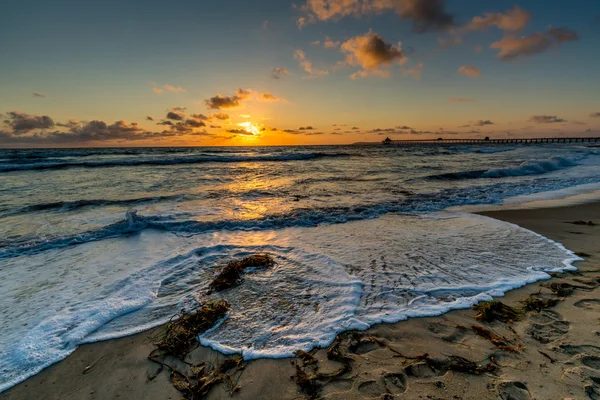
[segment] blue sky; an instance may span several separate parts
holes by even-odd
[[[226,1],[212,2],[121,2],[27,1],[4,4],[0,22],[2,73],[0,77],[0,112],[8,116],[1,130],[0,145],[149,145],[187,144],[194,145],[347,143],[382,139],[378,127],[397,138],[436,137],[442,134],[475,137],[479,136],[592,134],[600,132],[600,119],[591,116],[600,111],[600,82],[597,71],[600,64],[600,1],[426,1],[453,18],[453,26],[435,27],[419,34],[413,29],[420,16],[401,14],[419,0],[381,0],[389,5],[365,13],[344,9],[332,16],[320,15],[319,5],[334,7],[341,0],[251,1]],[[533,52],[526,49],[512,60],[501,60],[491,45],[507,37],[521,38],[539,34],[544,41],[552,28],[563,28],[573,34]],[[507,15],[517,7],[529,16],[521,28],[510,30],[492,24],[486,29],[467,29],[474,16]],[[182,121],[203,113],[202,126],[174,131],[173,125],[158,125],[172,107],[181,107]],[[233,96],[239,87],[254,93],[234,108],[207,109],[206,100],[218,95]],[[344,44],[363,36],[366,46],[379,38],[393,51],[378,55],[344,50]],[[300,49],[311,64],[312,76],[294,55]],[[104,121],[107,127],[96,133],[87,122]],[[289,73],[273,80],[271,70],[284,67]],[[219,110],[231,116],[224,122],[210,116]],[[478,73],[465,75],[458,71],[461,66],[474,67]],[[41,116],[51,117],[53,124],[36,124]],[[333,124],[361,128],[349,133]],[[279,101],[261,101],[263,94],[270,94]],[[305,18],[311,22],[299,29],[298,18]],[[240,133],[239,123],[255,129]],[[350,75],[362,71],[365,75],[353,80]],[[331,39],[332,48],[322,46],[327,37]],[[354,0],[361,5],[378,0]],[[443,41],[456,43],[443,49]],[[536,116],[556,117],[552,119],[532,119]],[[299,132],[300,126],[317,128]],[[467,99],[456,103],[448,99]]]

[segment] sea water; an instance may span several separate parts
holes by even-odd
[[[452,309],[463,308],[536,280],[548,278],[547,272],[569,269],[577,257],[563,246],[517,226],[480,216],[443,210],[455,206],[501,204],[505,199],[590,186],[600,182],[600,149],[581,145],[551,145],[528,146],[321,146],[317,147],[0,150],[0,392],[71,354],[80,344],[133,334],[163,323],[182,308],[190,309],[219,296],[231,303],[231,310],[219,326],[200,337],[202,343],[226,353],[240,353],[246,358],[291,356],[296,350],[329,345],[338,332],[421,316],[437,315]],[[277,263],[273,268],[248,272],[240,286],[217,295],[208,293],[208,285],[223,263],[258,252],[271,254]]]

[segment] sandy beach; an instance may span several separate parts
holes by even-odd
[[[329,379],[320,378],[316,383],[318,398],[337,399],[539,399],[600,399],[600,294],[598,277],[600,273],[600,225],[579,225],[571,223],[579,220],[600,222],[600,202],[566,207],[485,212],[484,215],[516,224],[559,242],[586,260],[576,263],[577,272],[560,274],[547,281],[535,283],[509,292],[501,301],[518,309],[531,294],[540,294],[538,298],[559,300],[555,306],[539,311],[528,311],[515,320],[506,322],[475,320],[475,310],[456,310],[437,317],[411,319],[393,324],[377,325],[366,331],[340,335],[349,366],[348,371]],[[69,357],[0,395],[1,399],[175,399],[184,396],[173,387],[166,369],[152,379],[160,367],[147,359],[153,348],[152,331],[119,339],[83,345]],[[232,397],[242,399],[300,399],[309,397],[297,384],[298,369],[309,374],[320,373],[321,377],[339,370],[342,363],[328,359],[327,349],[320,349],[304,359],[262,359],[250,362],[235,377],[234,387],[238,388]],[[427,360],[450,360],[450,356],[459,356],[477,363],[482,369],[476,374],[433,363]],[[210,349],[201,347],[187,355],[186,361],[193,364],[203,361],[214,364],[225,357]],[[562,298],[540,284],[565,283],[576,287],[570,295]],[[219,383],[210,391],[208,399],[229,399],[231,387]],[[476,332],[481,327],[503,341],[504,345],[495,344]]]

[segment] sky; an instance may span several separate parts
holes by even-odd
[[[600,136],[600,1],[528,0],[513,1],[445,0],[249,0],[193,1],[104,1],[100,2],[27,0],[3,4],[0,26],[0,147],[216,146],[342,144],[393,139]]]

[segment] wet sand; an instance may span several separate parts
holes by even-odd
[[[437,317],[411,319],[394,324],[377,325],[364,332],[346,335],[344,351],[349,360],[349,371],[332,379],[319,380],[319,397],[330,399],[551,399],[600,399],[600,289],[589,280],[600,276],[600,226],[575,225],[568,222],[580,220],[600,222],[600,203],[542,209],[486,212],[481,214],[520,225],[563,244],[572,251],[586,253],[585,261],[575,263],[578,273],[568,273],[509,292],[501,301],[516,308],[533,293],[541,293],[543,299],[559,299],[557,306],[538,312],[526,312],[521,319],[510,323],[477,321],[473,310],[456,310]],[[159,366],[146,358],[153,349],[150,331],[133,336],[82,346],[69,357],[0,395],[0,399],[176,399],[183,397],[173,386],[166,370],[150,381],[147,376],[157,373]],[[305,365],[298,359],[261,360],[248,363],[236,383],[240,389],[232,397],[242,399],[299,399],[307,397],[290,377],[296,376],[296,365]],[[425,354],[431,359],[448,360],[448,356],[461,356],[489,369],[477,375],[432,366],[418,357]],[[326,349],[311,352],[318,363],[301,367],[310,373],[316,364],[322,374],[339,370],[342,364],[328,359]],[[210,349],[199,348],[187,356],[186,361],[215,363],[225,357]],[[500,336],[510,345],[510,349],[501,349],[474,332],[472,325],[482,326]],[[560,298],[539,284],[569,283],[578,287],[570,296]],[[231,397],[225,384],[218,384],[209,393],[209,399],[223,399]]]

